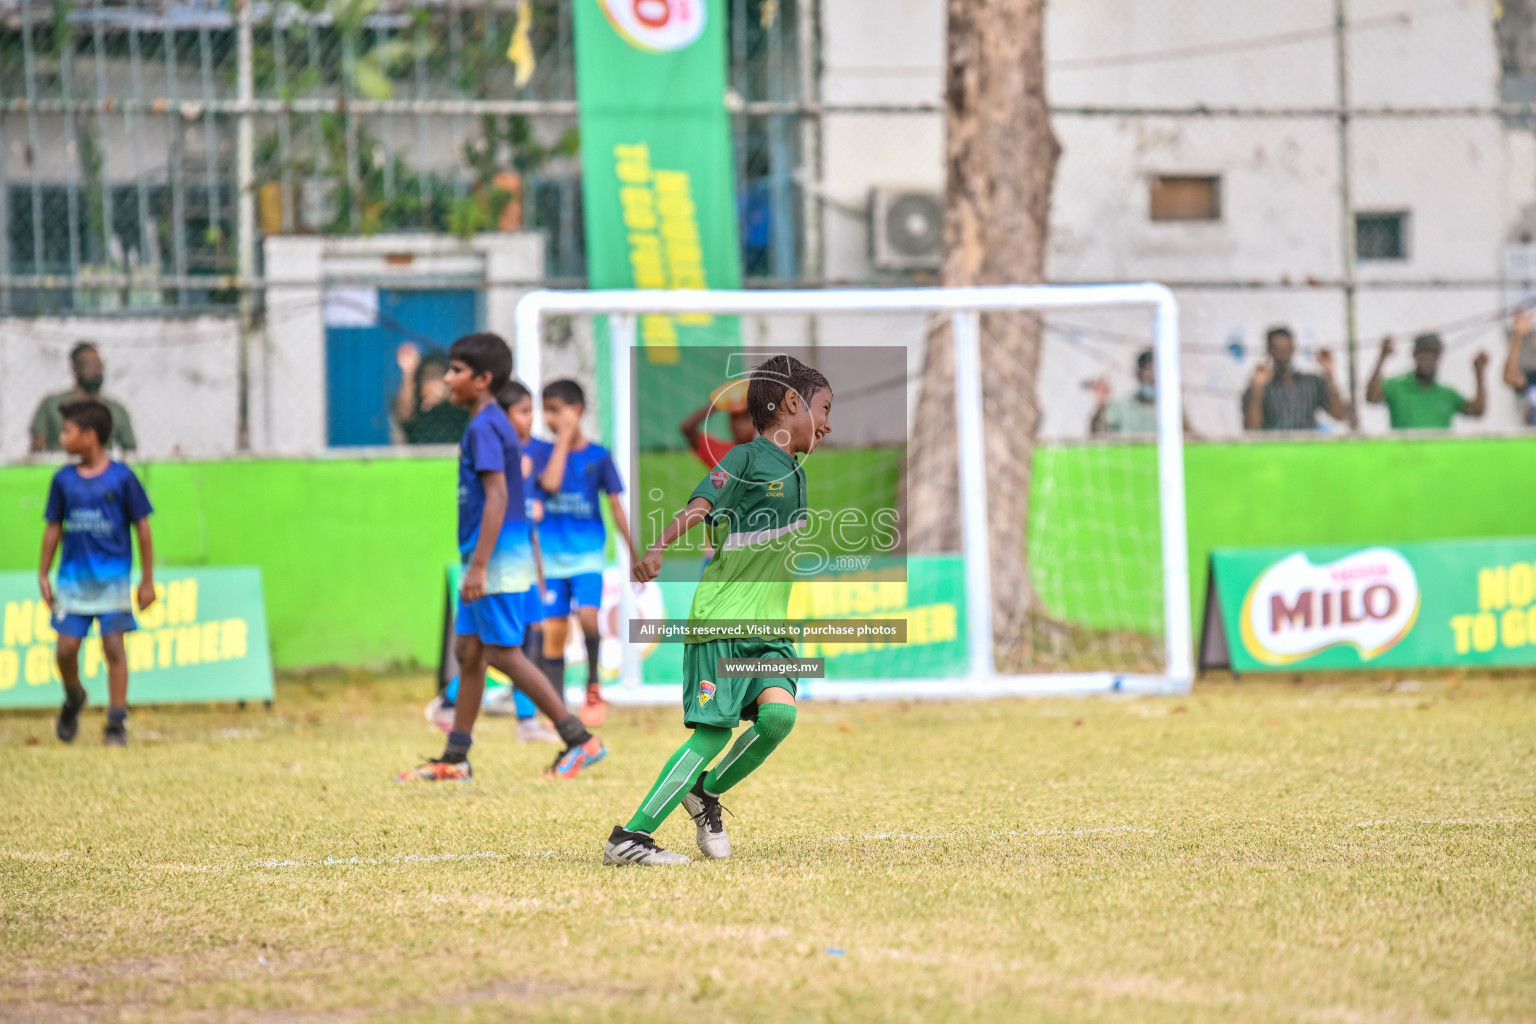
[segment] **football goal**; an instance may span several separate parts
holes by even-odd
[[[588,392],[586,433],[610,448],[626,489],[623,499],[635,545],[642,554],[694,490],[725,478],[718,459],[755,435],[745,397],[748,381],[775,357],[792,356],[824,373],[835,396],[826,435],[800,458],[809,527],[797,558],[788,616],[807,625],[798,653],[819,661],[824,675],[800,680],[801,693],[817,699],[908,698],[1113,692],[1173,693],[1187,690],[1193,677],[1177,304],[1166,286],[1141,284],[805,291],[533,291],[515,308],[515,370],[534,391],[555,377],[574,377]],[[713,550],[708,532],[698,528],[667,553],[661,578],[641,588],[627,583],[630,559],[622,543],[612,543],[600,617],[606,697],[621,704],[677,701],[683,649],[656,624],[683,620]],[[998,360],[997,352],[1016,352],[1022,323],[1028,366]],[[535,435],[548,436],[537,400]],[[1019,518],[1003,531],[998,516]]]

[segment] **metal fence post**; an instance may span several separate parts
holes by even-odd
[[[251,106],[254,96],[252,0],[238,0],[237,67],[237,94],[241,105],[237,115],[237,269],[239,285],[238,310],[239,332],[238,355],[238,413],[237,444],[241,451],[250,449],[249,396],[249,348],[254,326],[254,294],[251,289],[255,274],[255,153],[253,116]]]
[[[1338,112],[1337,117],[1338,133],[1340,218],[1347,373],[1349,393],[1348,421],[1352,431],[1358,431],[1357,385],[1356,258],[1354,213],[1352,197],[1349,136],[1350,132],[1350,97],[1348,67],[1348,24],[1346,18],[1346,0],[1335,0],[1335,47]]]

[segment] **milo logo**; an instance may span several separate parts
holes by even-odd
[[[1315,565],[1302,553],[1293,554],[1267,568],[1251,586],[1243,602],[1240,621],[1243,644],[1251,657],[1265,664],[1282,665],[1298,661],[1338,644],[1354,646],[1363,661],[1371,660],[1398,644],[1416,623],[1421,595],[1413,568],[1399,552],[1385,548],[1369,548],[1323,565]]]
[[[614,29],[631,45],[640,49],[655,52],[677,51],[691,45],[701,36],[707,21],[706,0],[598,0]]]

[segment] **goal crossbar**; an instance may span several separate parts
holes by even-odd
[[[1147,282],[1099,285],[759,291],[679,291],[657,290],[573,291],[540,290],[525,294],[516,305],[514,349],[518,373],[531,383],[541,379],[545,323],[550,316],[606,315],[609,321],[615,450],[630,450],[633,412],[627,386],[637,316],[650,314],[777,315],[848,313],[948,313],[952,316],[967,624],[968,671],[963,678],[842,680],[824,686],[811,679],[800,684],[807,696],[857,698],[1116,692],[1185,692],[1194,679],[1186,529],[1177,301],[1166,285]],[[1150,307],[1154,315],[1158,479],[1165,659],[1163,674],[1101,672],[999,675],[993,660],[991,583],[986,492],[980,315],[987,312],[1046,311],[1106,307]],[[610,699],[635,703],[677,699],[678,687],[641,685],[640,666],[633,645],[625,642],[620,684],[610,691]],[[624,586],[620,604],[621,636],[635,612],[633,592]],[[541,404],[534,402],[535,430],[543,428]],[[627,572],[627,551],[619,557]]]

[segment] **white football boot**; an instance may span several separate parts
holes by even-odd
[[[691,863],[687,856],[664,849],[657,844],[652,837],[642,832],[631,831],[616,825],[604,846],[604,864],[614,866],[632,865],[659,866],[681,865]]]
[[[682,806],[696,824],[698,848],[706,859],[721,860],[729,858],[731,853],[730,839],[723,824],[722,815],[723,808],[718,798],[706,792],[703,787],[704,774],[701,774],[693,787],[683,800]]]

